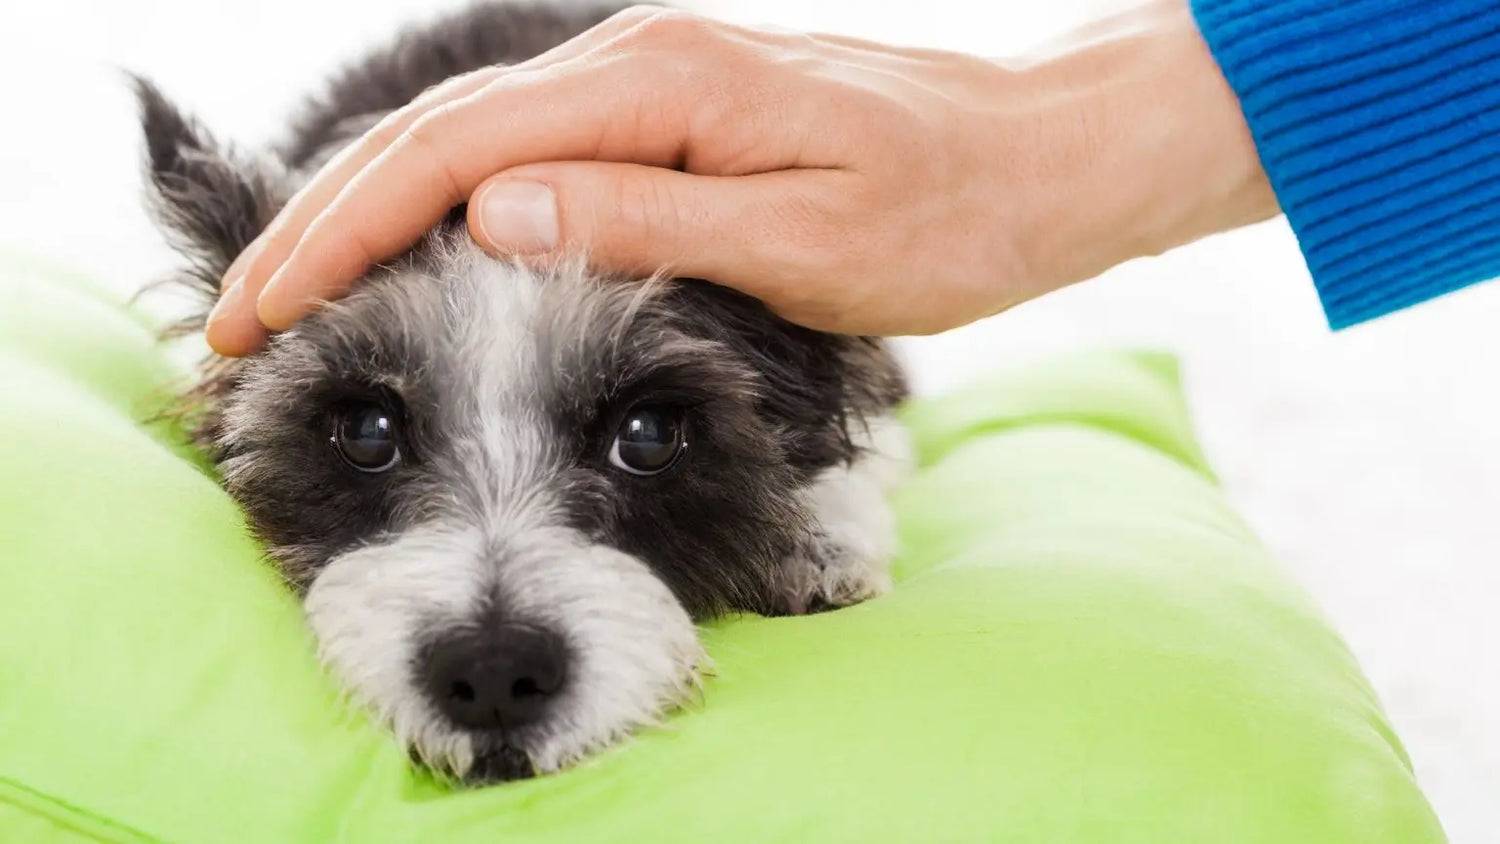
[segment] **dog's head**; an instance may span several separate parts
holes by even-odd
[[[288,582],[301,594],[323,656],[337,677],[385,718],[425,763],[474,778],[506,778],[555,769],[647,722],[690,690],[702,661],[693,621],[725,611],[786,612],[796,590],[784,563],[817,527],[808,490],[818,475],[858,457],[851,416],[889,405],[903,385],[876,342],[803,331],[774,317],[756,303],[709,284],[600,280],[578,263],[533,271],[491,258],[472,245],[457,214],[403,258],[371,272],[351,294],[276,337],[262,353],[236,361],[213,359],[193,393],[200,439]],[[227,264],[270,220],[292,180],[275,162],[236,159],[142,84],[152,203],[191,261],[185,276],[211,302]]]

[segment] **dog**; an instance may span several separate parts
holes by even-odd
[[[708,666],[694,623],[730,612],[786,616],[847,606],[885,593],[897,535],[886,496],[910,466],[909,444],[893,413],[909,389],[897,358],[884,340],[809,331],[778,318],[757,301],[701,279],[619,279],[592,273],[581,258],[534,268],[488,256],[468,237],[461,206],[405,255],[369,271],[349,296],[322,308],[245,359],[209,357],[181,398],[181,414],[283,578],[301,600],[322,660],[334,678],[396,734],[419,764],[461,783],[489,783],[558,771],[659,720],[690,697]],[[164,282],[193,292],[199,306],[170,335],[199,333],[228,266],[317,167],[384,115],[454,74],[526,60],[621,10],[492,2],[411,29],[349,66],[306,104],[282,143],[248,154],[222,144],[146,79],[133,77],[145,137],[147,205],[183,260]]]

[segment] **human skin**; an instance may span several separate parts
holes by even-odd
[[[754,295],[787,320],[826,331],[886,335],[930,334],[957,327],[1101,273],[1114,265],[1274,216],[1279,212],[1241,112],[1182,0],[1154,0],[1069,36],[1051,50],[1011,62],[884,45],[843,37],[751,29],[654,6],[633,8],[530,62],[457,76],[393,114],[324,167],[225,275],[225,292],[208,325],[207,340],[222,355],[250,354],[324,301],[336,299],[372,264],[401,254],[455,205],[468,201],[469,231],[486,251],[542,263],[581,252],[599,272],[638,276],[660,272],[712,281]]]

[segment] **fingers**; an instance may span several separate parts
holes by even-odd
[[[242,355],[252,352],[263,343],[267,333],[254,306],[271,273],[283,264],[320,214],[358,174],[417,122],[434,110],[472,94],[507,73],[533,69],[574,58],[663,11],[656,7],[640,6],[623,11],[589,31],[527,61],[507,67],[484,68],[447,81],[427,91],[405,107],[389,115],[361,139],[339,153],[286,206],[254,244],[238,257],[225,274],[220,300],[206,326],[206,341],[222,355]]]
[[[238,355],[253,351],[264,340],[265,332],[254,312],[253,304],[263,284],[268,267],[274,267],[286,258],[316,216],[318,209],[334,198],[344,182],[353,177],[378,150],[432,108],[452,97],[463,96],[482,87],[499,74],[499,69],[486,69],[454,79],[429,91],[405,109],[392,113],[359,141],[343,150],[326,165],[321,176],[308,184],[295,196],[257,240],[253,248],[245,251],[226,273],[220,299],[206,326],[206,337],[211,346],[221,354]]]
[[[712,177],[629,163],[566,162],[522,166],[489,179],[476,191],[468,207],[469,230],[482,247],[496,254],[542,256],[584,252],[598,269],[645,275],[660,269],[677,276],[709,279],[767,301],[773,307],[797,308],[808,292],[799,281],[817,277],[831,254],[832,207],[846,191],[849,174],[830,170],[793,170],[744,176]]]
[[[625,58],[608,58],[573,67],[567,60],[543,69],[506,74],[466,97],[448,102],[426,114],[354,176],[307,227],[302,238],[287,254],[258,301],[258,318],[272,330],[285,330],[306,314],[310,302],[340,296],[369,265],[399,255],[490,175],[520,164],[543,160],[627,160],[649,165],[670,165],[683,157],[689,131],[668,116],[674,107],[657,99],[668,95],[676,103],[693,96],[692,84],[674,76],[679,70],[668,63],[630,61]],[[273,258],[265,253],[252,264],[252,271],[268,268]],[[646,123],[641,115],[650,114],[654,131],[631,130]]]

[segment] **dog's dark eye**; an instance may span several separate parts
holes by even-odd
[[[663,472],[672,466],[687,446],[680,412],[663,408],[642,407],[632,410],[623,420],[610,449],[609,458],[612,465],[636,475],[653,475]]]
[[[394,466],[399,459],[395,422],[390,413],[378,405],[361,405],[341,411],[335,418],[332,439],[334,445],[345,461],[354,468],[364,472],[382,472]]]

